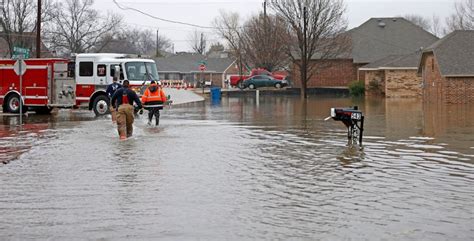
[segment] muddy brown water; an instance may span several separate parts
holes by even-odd
[[[163,111],[160,128],[148,128],[143,117],[136,120],[134,137],[126,141],[119,141],[114,127],[109,118],[96,118],[88,111],[62,110],[50,116],[28,116],[22,129],[17,128],[18,117],[3,116],[0,125],[0,161],[10,162],[0,166],[0,239],[5,240],[225,240],[301,240],[473,240],[474,229],[474,108],[469,106],[424,105],[415,100],[355,100],[346,98],[314,97],[303,103],[298,97],[277,97],[261,96],[258,102],[253,98],[223,98],[220,103],[203,102],[183,105]],[[364,146],[360,148],[347,146],[346,133],[341,122],[323,121],[329,114],[329,108],[358,105],[366,116]]]

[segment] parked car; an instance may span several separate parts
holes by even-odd
[[[243,88],[243,81],[253,76],[260,75],[267,75],[272,77],[278,80],[282,80],[285,79],[286,76],[284,75],[272,73],[262,68],[255,68],[257,69],[253,69],[250,73],[250,75],[245,75],[237,76],[239,75],[234,76],[230,76],[229,80],[231,85],[232,86],[236,86],[240,88]]]
[[[277,88],[281,88],[287,86],[288,84],[286,80],[280,80],[276,79],[271,76],[267,75],[258,75],[250,77],[243,81],[243,88],[255,89],[259,87],[270,87],[272,86]]]

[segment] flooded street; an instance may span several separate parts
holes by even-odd
[[[426,105],[414,100],[354,100],[347,98],[314,97],[303,103],[298,96],[261,96],[258,102],[252,97],[228,97],[217,103],[201,102],[182,105],[163,110],[159,128],[147,127],[144,115],[135,121],[134,137],[126,141],[119,141],[116,129],[109,118],[94,118],[92,112],[81,110],[62,110],[50,116],[29,115],[22,130],[17,127],[18,117],[3,116],[0,125],[0,160],[9,164],[0,164],[0,240],[154,240],[158,239],[175,240],[292,240],[472,240],[474,233],[474,107]],[[342,122],[324,121],[331,107],[343,107],[358,105],[366,117],[363,149],[347,146],[346,130]]]

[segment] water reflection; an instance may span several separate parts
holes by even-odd
[[[302,102],[299,97],[274,97],[261,95],[258,104],[254,96],[238,98],[223,98],[220,103],[200,102],[163,110],[159,128],[147,126],[144,118],[135,120],[135,138],[118,142],[116,130],[109,118],[94,119],[90,112],[62,111],[49,117],[29,116],[23,130],[10,125],[13,117],[8,117],[0,127],[0,157],[15,161],[0,167],[0,238],[21,240],[90,238],[110,240],[123,239],[145,240],[168,239],[221,239],[388,240],[470,240],[474,235],[473,223],[474,171],[473,111],[471,107],[429,106],[414,100],[385,100],[314,97]],[[347,146],[346,128],[341,122],[325,121],[331,107],[343,107],[358,105],[367,118],[363,148]]]

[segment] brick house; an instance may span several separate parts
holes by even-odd
[[[346,53],[341,53],[338,58],[333,59],[319,60],[316,55],[310,64],[322,66],[316,74],[308,81],[308,88],[325,87],[346,87],[351,81],[358,80],[365,80],[364,71],[359,71],[360,68],[375,61],[380,60],[393,55],[407,55],[430,45],[439,39],[406,19],[399,17],[394,18],[371,18],[360,26],[350,30],[347,33],[350,39],[350,50]],[[295,87],[301,87],[298,68],[294,63],[293,70],[295,77]]]
[[[189,84],[198,86],[201,79],[205,81],[211,81],[213,86],[224,87],[229,76],[238,74],[238,70],[235,66],[235,61],[230,58],[208,58],[203,55],[191,53],[182,53],[171,56],[159,58],[155,58],[155,63],[156,61],[159,76],[161,80],[182,80]],[[206,71],[200,71],[200,63],[204,61],[206,64]]]
[[[405,55],[392,55],[359,68],[359,71],[364,71],[364,80],[366,88],[366,95],[383,95],[386,97],[422,97],[422,78],[418,74],[418,66],[421,55],[421,51],[418,51],[411,54]]]
[[[474,103],[474,30],[455,31],[436,42],[427,48],[423,50],[421,61],[419,62],[418,74],[422,76],[423,86],[423,96],[426,101],[439,101],[443,103],[451,103],[455,104]]]

